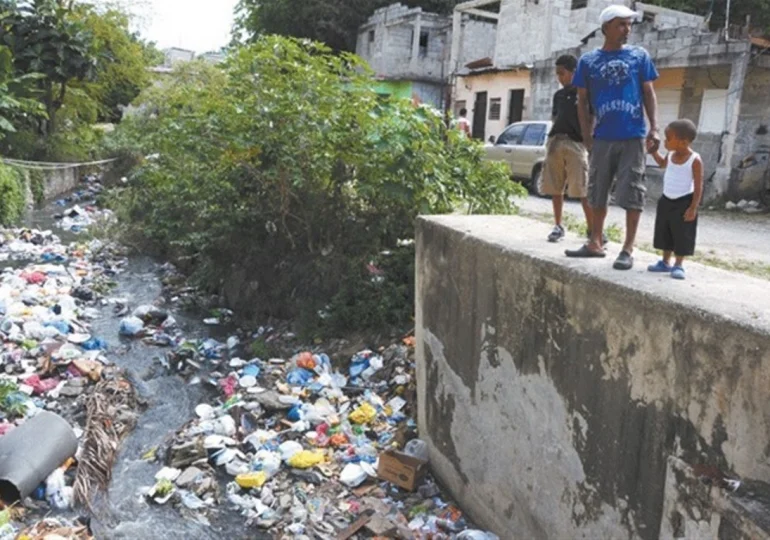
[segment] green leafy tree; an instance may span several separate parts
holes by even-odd
[[[276,34],[310,39],[323,42],[336,51],[354,51],[357,37],[357,29],[376,9],[390,4],[393,0],[307,0],[300,2],[292,0],[240,0],[236,10],[236,33],[250,39],[267,34]],[[425,11],[449,14],[458,2],[454,0],[414,0],[405,3],[411,7],[422,7]]]
[[[462,209],[474,212],[508,212],[517,188],[500,164],[484,161],[482,147],[445,125],[440,114],[428,107],[414,107],[408,100],[380,100],[371,88],[371,77],[360,59],[347,53],[338,55],[322,44],[270,36],[233,52],[221,68],[198,63],[184,65],[162,86],[149,88],[138,100],[146,112],[121,122],[112,144],[136,146],[146,155],[157,155],[137,170],[117,206],[135,234],[187,266],[204,284],[221,291],[243,312],[316,318],[319,309],[331,308],[335,315],[324,321],[353,321],[361,327],[403,321],[411,312],[413,293],[408,267],[413,255],[400,255],[399,240],[413,237],[415,217],[422,213],[445,213]],[[372,266],[385,271],[384,279],[373,279]]]
[[[12,53],[8,47],[0,46],[0,140],[5,134],[16,132],[15,124],[20,117],[27,115],[41,117],[45,114],[41,104],[33,98],[27,96],[34,95],[34,91],[31,87],[40,77],[36,74],[17,76],[14,69]]]
[[[88,79],[93,75],[96,61],[91,48],[91,35],[84,24],[70,16],[72,4],[54,0],[35,0],[19,2],[4,0],[0,4],[0,42],[12,51],[16,71],[20,74],[38,73],[42,75],[40,82],[43,103],[48,117],[38,125],[42,135],[50,135],[58,129],[57,115],[64,104],[68,89],[73,81]]]
[[[82,87],[86,94],[97,103],[99,121],[118,122],[121,116],[121,107],[129,105],[151,81],[150,75],[147,70],[157,58],[129,29],[129,15],[115,9],[100,11],[89,5],[77,5],[73,10],[71,17],[90,30],[92,35],[91,48],[95,55],[96,61],[92,81],[74,82],[73,86]]]

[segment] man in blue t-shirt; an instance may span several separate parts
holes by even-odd
[[[573,257],[605,257],[602,238],[608,203],[613,180],[618,179],[615,194],[617,204],[626,210],[627,218],[625,243],[613,266],[621,271],[633,268],[633,249],[640,216],[644,207],[646,190],[644,177],[647,151],[658,150],[660,139],[657,124],[657,102],[653,86],[658,74],[650,56],[643,48],[626,45],[633,20],[640,18],[637,13],[622,5],[611,5],[599,15],[605,42],[602,48],[586,53],[580,59],[572,82],[578,90],[578,110],[584,143],[591,153],[589,174],[588,199],[593,211],[590,242],[576,250],[567,250],[566,255]],[[651,128],[648,133],[644,117],[645,111]]]

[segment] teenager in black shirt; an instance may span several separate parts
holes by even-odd
[[[554,94],[552,116],[553,124],[547,144],[547,153],[544,166],[542,192],[552,197],[555,225],[547,240],[553,242],[561,241],[565,234],[562,219],[565,190],[571,198],[580,198],[589,228],[591,223],[591,209],[587,202],[588,164],[588,154],[583,144],[577,106],[577,90],[572,84],[573,75],[577,65],[577,59],[571,55],[563,55],[556,60],[556,76],[562,88]]]

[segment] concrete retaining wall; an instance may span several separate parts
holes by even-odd
[[[39,171],[43,178],[43,200],[48,201],[54,199],[76,188],[83,174],[87,172],[84,168],[77,167],[68,169],[46,170]],[[24,175],[27,189],[26,199],[29,206],[34,205],[34,198],[32,188],[32,184],[31,173],[29,169],[21,169]]]
[[[611,260],[570,260],[563,257],[563,248],[544,243],[545,225],[521,218],[444,216],[419,219],[417,227],[417,296],[416,317],[420,436],[429,442],[433,470],[474,519],[506,539],[621,538],[766,538],[770,525],[754,518],[768,512],[760,500],[770,501],[770,402],[770,283],[692,264],[686,283],[652,275],[643,270],[655,257],[637,253],[637,269],[624,273],[611,270]],[[742,479],[751,489],[732,493],[719,487],[722,474]],[[708,476],[716,485],[709,487],[698,480]],[[610,246],[610,256],[617,254],[618,246]]]

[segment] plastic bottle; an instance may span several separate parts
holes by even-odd
[[[424,461],[429,461],[429,452],[427,444],[423,441],[419,439],[413,439],[406,444],[405,449],[405,453],[411,456]]]

